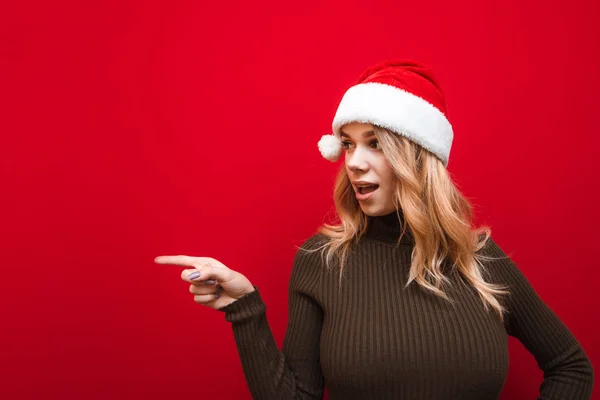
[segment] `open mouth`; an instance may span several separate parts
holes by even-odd
[[[380,186],[378,185],[370,185],[368,186],[363,186],[357,187],[359,193],[362,194],[367,194],[375,191]]]

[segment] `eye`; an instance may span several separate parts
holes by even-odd
[[[372,140],[369,144],[371,147],[377,150],[381,150],[378,140],[374,139],[376,140]],[[349,149],[349,147],[352,143],[348,141],[343,141],[341,146],[347,150]]]

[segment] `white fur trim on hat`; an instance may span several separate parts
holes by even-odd
[[[413,94],[399,88],[390,85],[374,82],[369,82],[356,85],[348,89],[344,95],[338,107],[332,126],[334,134],[338,137],[340,128],[347,123],[356,122],[371,123],[401,134],[425,148],[440,158],[446,167],[447,166],[453,138],[453,130],[449,121],[440,110],[425,100]]]
[[[338,137],[331,134],[327,134],[322,136],[318,143],[318,147],[323,157],[328,160],[333,162],[337,161],[340,157],[342,153],[342,145],[341,141]]]

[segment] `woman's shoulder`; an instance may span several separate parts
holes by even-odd
[[[490,236],[487,240],[482,248],[477,252],[477,258],[483,266],[482,272],[485,278],[489,279],[490,283],[496,283],[512,285],[521,284],[527,279],[524,274],[513,260],[511,256],[507,254],[499,244]]]
[[[312,250],[324,247],[328,243],[330,242],[330,238],[322,233],[318,232],[305,239],[299,248],[300,249]]]
[[[476,253],[481,257],[489,261],[504,260],[510,260],[510,258],[505,252],[499,244],[490,235],[484,243],[481,249]],[[480,240],[484,240],[486,235],[481,233]]]
[[[314,260],[318,259],[316,257],[323,253],[326,249],[327,245],[330,240],[328,237],[321,233],[316,233],[303,240],[302,244],[300,246],[296,246],[297,248],[296,257],[295,255],[296,261],[308,259]]]
[[[290,287],[295,290],[299,290],[308,293],[313,293],[313,289],[317,287],[321,279],[325,259],[323,251],[326,250],[325,246],[329,240],[324,234],[317,233],[304,240],[302,244],[298,247],[294,259],[290,281]]]

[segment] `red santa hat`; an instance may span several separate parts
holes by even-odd
[[[343,147],[340,137],[340,129],[343,125],[353,122],[369,123],[388,129],[417,143],[434,154],[447,166],[453,137],[452,127],[446,116],[446,101],[440,86],[429,67],[412,60],[393,59],[384,61],[366,69],[359,78],[356,84],[346,91],[339,105],[332,124],[333,134],[324,135],[317,145],[323,157],[333,162],[341,157]]]

